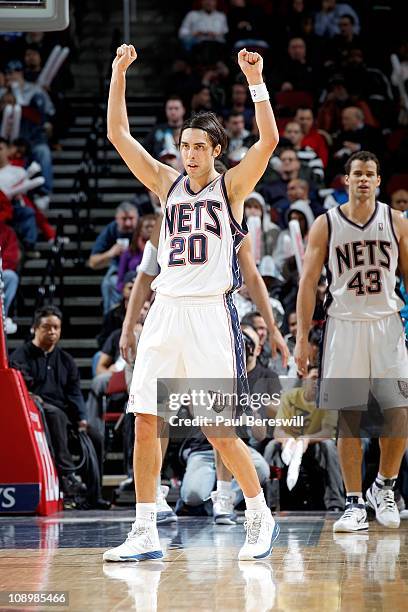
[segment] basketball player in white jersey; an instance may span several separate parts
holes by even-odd
[[[356,412],[368,399],[368,385],[384,410],[383,415],[386,424],[394,433],[379,439],[381,453],[378,476],[366,493],[367,505],[375,511],[377,521],[385,527],[398,528],[400,521],[393,490],[407,442],[407,415],[406,380],[408,376],[408,359],[403,328],[399,312],[403,303],[395,292],[397,266],[406,283],[408,279],[408,223],[399,212],[376,200],[376,190],[380,183],[380,173],[378,159],[370,152],[362,151],[352,155],[346,165],[346,183],[349,189],[349,201],[317,218],[310,231],[297,302],[298,329],[295,356],[298,370],[303,376],[307,370],[307,337],[313,313],[317,285],[323,265],[326,261],[329,282],[326,299],[327,318],[322,346],[320,407],[340,409],[338,451],[347,494],[345,513],[332,527],[335,532],[353,532],[368,528],[366,508],[363,500],[361,471],[362,453],[361,441],[358,437],[361,412]],[[340,403],[336,406],[326,404],[328,397],[323,391],[334,384],[330,379],[342,379]],[[353,379],[359,379],[354,386],[352,403],[347,403],[348,387],[353,387]],[[352,406],[354,410],[340,410]]]
[[[173,169],[155,160],[130,134],[125,101],[125,72],[137,56],[134,46],[122,45],[118,50],[113,67],[108,106],[108,137],[135,176],[158,196],[164,210],[164,220],[160,236],[158,259],[161,271],[151,287],[156,290],[156,299],[147,317],[139,343],[127,410],[135,413],[135,457],[136,519],[126,541],[121,545],[104,553],[104,561],[138,561],[162,558],[162,554],[156,524],[156,481],[161,468],[161,454],[158,436],[157,395],[157,378],[211,378],[235,380],[244,388],[246,380],[243,345],[237,314],[232,301],[232,293],[240,284],[240,273],[237,258],[239,245],[246,233],[242,226],[244,199],[252,191],[264,172],[278,141],[278,132],[266,87],[262,79],[263,60],[259,54],[241,50],[238,55],[238,63],[247,80],[255,107],[259,138],[239,164],[222,175],[215,171],[214,162],[228,144],[225,132],[213,113],[198,114],[183,125],[180,137],[180,150],[186,174],[181,176]],[[240,560],[268,557],[279,530],[266,503],[247,446],[236,437],[214,437],[209,439],[239,483],[246,500],[246,540],[239,553]]]
[[[134,330],[142,308],[151,293],[151,284],[160,271],[157,255],[162,216],[157,219],[150,238],[145,247],[142,260],[131,293],[119,345],[122,357],[129,363],[133,363],[136,352],[136,338]],[[256,267],[255,260],[252,251],[251,238],[248,233],[242,242],[238,255],[238,259],[243,278],[248,290],[250,297],[262,315],[267,325],[272,353],[275,357],[278,350],[281,355],[283,368],[287,367],[289,351],[282,335],[275,322],[274,317],[265,283]],[[217,469],[217,489],[212,496],[214,521],[219,524],[232,524],[234,515],[234,496],[231,492],[231,476],[226,470],[215,450],[215,458]],[[165,499],[169,489],[161,485],[160,474],[157,481],[156,498],[156,521],[158,525],[175,522],[179,519]],[[168,433],[160,438],[163,461],[167,450]]]

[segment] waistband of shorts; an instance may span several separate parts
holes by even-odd
[[[214,305],[220,305],[224,303],[224,294],[222,294],[211,296],[181,296],[175,297],[156,293],[155,301],[159,303],[173,305],[173,306]]]

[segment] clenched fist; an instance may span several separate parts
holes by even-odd
[[[263,58],[259,53],[255,52],[248,52],[245,48],[238,52],[238,63],[242,71],[246,77],[249,84],[258,84],[262,82]]]
[[[125,73],[130,65],[135,61],[137,57],[137,53],[133,45],[122,44],[117,50],[116,56],[113,62],[112,67],[113,72],[115,69]]]

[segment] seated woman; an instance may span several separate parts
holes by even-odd
[[[135,271],[141,262],[145,245],[149,239],[156,221],[156,215],[152,214],[148,214],[140,218],[133,234],[129,248],[120,256],[118,271],[118,279],[116,287],[117,291],[122,292],[125,282],[126,273],[130,271]]]

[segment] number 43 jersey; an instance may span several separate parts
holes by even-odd
[[[329,233],[329,249],[327,265],[328,285],[325,304],[327,313],[334,318],[349,320],[369,320],[380,319],[399,312],[404,303],[395,292],[396,278],[396,270],[398,263],[398,243],[393,226],[390,206],[377,201],[374,213],[364,226],[360,226],[349,220],[339,207],[331,209],[327,214]]]
[[[175,297],[202,297],[218,295],[235,291],[241,286],[241,276],[237,256],[238,249],[247,232],[233,217],[225,186],[224,175],[220,175],[198,192],[194,193],[191,189],[188,176],[181,175],[172,186],[168,193],[161,230],[158,251],[158,262],[160,266],[160,273],[151,285],[159,294]]]

